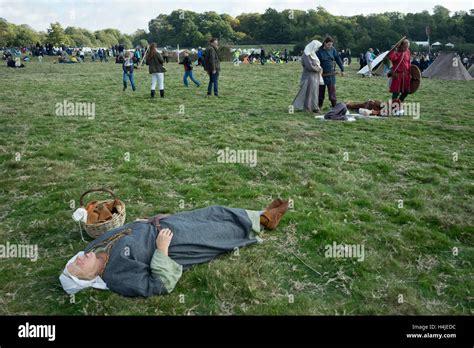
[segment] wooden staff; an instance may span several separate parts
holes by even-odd
[[[147,54],[148,50],[150,46],[151,45],[148,45],[144,55],[143,55],[142,59],[140,63],[140,67],[144,66],[143,65],[143,62]]]
[[[390,52],[397,48],[403,41],[404,40],[406,39],[406,36],[404,36],[390,49],[389,53]]]

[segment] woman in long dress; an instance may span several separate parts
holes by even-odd
[[[125,296],[134,297],[139,296],[144,297],[167,294],[171,292],[182,275],[183,271],[194,265],[210,261],[218,256],[235,249],[253,244],[259,241],[258,234],[264,229],[274,230],[288,209],[289,204],[287,200],[275,199],[264,211],[257,211],[219,206],[215,206],[169,215],[159,214],[147,220],[138,221],[110,230],[99,237],[70,259],[59,278],[65,292],[72,294],[90,287],[112,291]]]
[[[316,54],[316,51],[321,47],[322,43],[316,40],[313,40],[305,47],[301,62],[303,67],[303,71],[300,83],[300,89],[292,104],[295,110],[303,110],[306,112],[312,112],[319,113],[320,111],[318,104],[319,87],[321,79],[321,68],[319,59]]]

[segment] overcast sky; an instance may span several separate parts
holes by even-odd
[[[51,22],[60,22],[63,27],[74,26],[95,30],[109,28],[116,28],[123,32],[131,34],[137,29],[148,29],[148,22],[159,14],[164,13],[168,14],[172,11],[178,9],[191,10],[196,12],[213,11],[220,13],[227,13],[234,16],[242,13],[257,12],[262,13],[269,7],[279,10],[288,9],[297,9],[306,10],[322,6],[332,14],[349,16],[359,14],[381,13],[387,11],[412,12],[420,12],[427,9],[431,13],[434,6],[439,4],[453,12],[461,10],[468,11],[473,7],[473,0],[399,0],[395,1],[373,0],[290,0],[286,1],[276,0],[196,0],[192,1],[172,0],[0,0],[0,17],[16,24],[27,24],[37,30],[45,31]]]

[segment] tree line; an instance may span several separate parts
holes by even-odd
[[[118,29],[106,29],[93,32],[84,28],[70,27],[63,28],[58,22],[52,23],[46,32],[38,32],[34,30],[26,24],[17,25],[8,22],[4,19],[0,17],[0,47],[29,47],[38,43],[44,45],[49,43],[55,46],[90,47],[109,47],[121,43],[130,49],[133,45],[133,35],[122,34]]]
[[[71,27],[63,29],[59,23],[53,23],[47,32],[37,32],[26,25],[15,25],[0,18],[0,46],[28,46],[36,42],[59,44],[81,47],[109,47],[116,44],[123,44],[128,48],[154,41],[161,45],[188,47],[205,46],[211,37],[218,37],[223,44],[235,45],[284,44],[296,44],[295,50],[300,51],[304,44],[313,39],[321,40],[327,35],[331,35],[339,48],[350,48],[353,54],[364,52],[369,47],[384,49],[389,47],[403,35],[414,41],[427,41],[427,28],[430,34],[430,41],[452,42],[457,47],[463,47],[465,51],[474,52],[474,10],[451,13],[447,8],[438,5],[434,7],[432,15],[427,11],[412,13],[388,12],[377,14],[349,16],[334,16],[321,7],[305,11],[288,9],[280,11],[270,8],[263,13],[244,13],[235,17],[225,14],[219,14],[213,11],[201,13],[184,10],[176,10],[168,14],[160,14],[149,22],[147,31],[140,29],[131,35],[121,33],[115,29],[106,29],[93,32],[86,29]]]

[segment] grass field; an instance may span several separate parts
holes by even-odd
[[[424,80],[421,89],[406,100],[421,103],[420,119],[409,117],[354,122],[318,121],[306,113],[287,113],[297,89],[302,67],[298,64],[236,67],[224,62],[220,82],[220,98],[206,99],[206,87],[182,87],[182,66],[169,63],[166,75],[166,99],[149,99],[150,76],[145,69],[136,71],[137,92],[122,91],[121,65],[93,63],[64,65],[30,62],[25,69],[0,68],[1,161],[0,196],[0,244],[38,244],[38,261],[18,258],[0,259],[0,314],[145,315],[234,315],[473,314],[474,151],[473,82]],[[77,224],[71,219],[71,199],[77,204],[82,191],[99,186],[111,187],[127,205],[127,221],[161,212],[177,212],[216,204],[262,210],[274,197],[290,197],[295,207],[287,213],[277,231],[262,234],[263,242],[186,271],[171,295],[132,300],[110,292],[89,289],[77,294],[73,304],[63,291],[57,278],[68,259],[84,247]],[[356,76],[354,65],[346,78],[338,77],[337,92],[339,101],[375,99],[389,100],[385,79],[364,79]],[[217,150],[228,148],[236,150],[258,150],[258,165],[217,163]],[[325,257],[325,245],[336,243],[364,245],[365,260]],[[56,115],[56,104],[65,101],[95,103],[95,118]],[[198,68],[195,74],[202,82],[207,81],[204,72]]]

